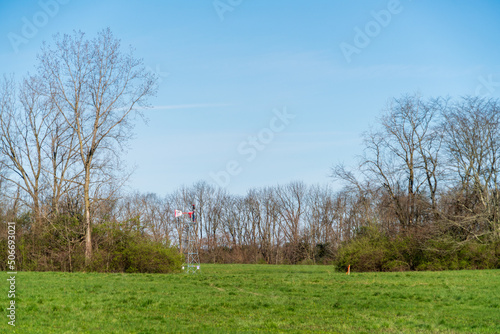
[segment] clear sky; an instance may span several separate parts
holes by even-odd
[[[124,157],[128,165],[137,167],[129,183],[131,189],[163,195],[181,186],[203,180],[226,187],[232,193],[243,194],[250,188],[302,180],[309,184],[328,183],[330,167],[339,162],[353,165],[355,155],[362,153],[361,134],[372,125],[390,98],[417,92],[426,97],[474,95],[500,97],[500,1],[454,1],[408,0],[372,1],[320,0],[241,0],[94,1],[68,0],[12,1],[0,0],[0,73],[15,73],[18,78],[33,69],[42,41],[50,41],[53,34],[82,30],[92,37],[101,29],[109,27],[124,46],[132,45],[148,67],[160,76],[158,96],[150,101],[155,107],[147,111],[148,125],[137,121],[136,135]]]

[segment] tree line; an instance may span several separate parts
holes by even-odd
[[[500,165],[500,105],[497,100],[475,97],[426,99],[416,94],[398,97],[390,100],[373,128],[363,134],[363,148],[355,166],[347,167],[340,163],[332,167],[332,179],[322,185],[307,185],[299,181],[248,190],[245,195],[234,195],[205,181],[182,187],[163,197],[156,194],[124,193],[122,186],[129,172],[121,165],[120,155],[131,136],[134,123],[156,91],[156,77],[145,70],[142,60],[135,58],[132,51],[124,52],[110,30],[106,29],[90,40],[81,32],[55,37],[53,45],[43,44],[35,73],[26,75],[19,83],[11,76],[4,76],[0,89],[0,217],[0,249],[2,258],[7,256],[7,221],[16,221],[16,253],[21,270],[84,270],[146,272],[178,271],[182,263],[183,225],[172,216],[175,209],[185,209],[196,203],[198,247],[202,262],[295,264],[334,263],[339,269],[351,264],[354,270],[412,270],[478,268],[498,268],[500,253],[500,202],[497,177]],[[1,261],[0,268],[5,269],[6,261]]]
[[[364,228],[358,232],[358,239],[346,245],[337,258],[344,264],[348,262],[361,262],[358,266],[366,270],[423,269],[498,268],[500,255],[500,209],[498,181],[500,150],[500,106],[498,100],[469,96],[456,99],[444,98],[425,99],[418,95],[406,95],[389,102],[378,122],[376,127],[363,134],[364,151],[359,157],[358,165],[350,169],[340,164],[333,168],[332,175],[335,179],[344,181],[346,188],[356,193],[359,200],[367,203],[363,212]]]

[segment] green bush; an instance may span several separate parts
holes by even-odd
[[[148,273],[163,273],[180,272],[182,267],[183,257],[175,247],[161,243],[152,241],[147,237],[136,231],[125,230],[120,224],[112,223],[107,223],[96,227],[94,231],[94,236],[100,246],[98,250],[94,252],[92,264],[89,269],[94,271],[107,272]]]
[[[452,239],[444,239],[440,240],[429,240],[427,246],[427,250],[425,254],[425,258],[416,270],[450,270],[473,269],[494,269],[500,267],[500,243],[481,243],[477,241],[471,241],[459,245]]]
[[[143,240],[144,241],[129,244],[127,248],[122,252],[124,266],[123,271],[130,273],[161,273],[180,272],[182,267],[183,257],[176,249],[157,243],[151,241]]]
[[[376,226],[368,226],[359,230],[354,238],[341,246],[337,253],[335,264],[339,270],[344,271],[351,264],[351,271],[397,271],[420,270],[430,270],[434,271],[445,270],[476,269],[492,269],[500,267],[500,242],[492,243],[481,243],[477,241],[471,241],[461,244],[452,238],[441,237],[440,239],[430,239],[422,240],[410,234],[406,235],[401,235],[391,238],[379,231]]]
[[[352,271],[382,271],[384,266],[384,259],[386,258],[388,251],[386,245],[386,238],[380,233],[376,227],[371,226],[369,227],[364,227],[358,232],[356,237],[343,245],[342,245],[338,251],[335,264],[338,270],[345,271],[350,264]]]
[[[390,261],[384,262],[383,267],[383,271],[407,271],[411,269],[408,263],[404,261],[398,260],[394,260]]]

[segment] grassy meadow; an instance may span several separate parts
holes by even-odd
[[[16,277],[16,327],[9,326],[7,316],[8,297],[7,272],[2,272],[3,280],[1,298],[3,313],[0,329],[2,333],[249,333],[500,333],[500,270],[384,273],[352,273],[348,276],[334,271],[330,266],[242,265],[202,265],[201,272],[195,275],[177,274],[114,274],[46,272],[19,272]]]

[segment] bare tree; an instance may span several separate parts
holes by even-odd
[[[438,162],[442,138],[436,129],[438,112],[443,108],[440,100],[433,100],[425,101],[415,94],[414,96],[405,96],[390,103],[386,113],[380,120],[381,128],[375,131],[371,131],[365,134],[365,154],[362,161],[361,169],[365,175],[383,188],[391,199],[391,204],[402,228],[412,226],[423,219],[428,212],[425,208],[429,201],[432,208],[436,207],[436,196],[440,172]]]
[[[19,91],[19,100],[17,100],[15,79],[5,77],[1,87],[0,126],[0,151],[5,159],[0,159],[1,167],[11,173],[1,174],[3,179],[11,183],[28,195],[30,202],[26,204],[32,208],[36,223],[40,222],[42,216],[41,207],[44,185],[43,171],[46,158],[43,150],[51,131],[50,124],[53,114],[51,102],[39,94],[37,87],[40,83],[36,78],[29,78],[24,81]]]
[[[121,51],[120,41],[115,38],[108,28],[98,33],[97,37],[89,41],[82,32],[76,32],[71,35],[55,35],[54,46],[44,45],[39,56],[39,74],[48,84],[47,96],[51,97],[56,109],[75,133],[78,139],[77,148],[83,174],[84,217],[86,228],[86,238],[85,257],[87,264],[92,256],[91,184],[94,178],[109,166],[105,162],[112,158],[118,158],[117,151],[130,138],[134,112],[146,105],[147,98],[155,93],[155,76],[146,71],[141,60],[134,57],[132,51],[125,53]]]
[[[278,212],[280,216],[280,222],[284,233],[288,242],[290,243],[291,249],[290,259],[292,263],[296,263],[298,256],[300,237],[302,216],[304,213],[306,208],[305,197],[307,189],[304,183],[300,182],[292,182],[284,186],[279,186],[277,189],[276,194],[278,206]]]
[[[211,194],[215,192],[215,188],[206,181],[199,181],[194,184],[193,187],[194,203],[196,203],[196,218],[197,222],[196,229],[200,239],[203,239],[203,235],[206,218],[206,211],[207,203],[209,203]]]
[[[307,229],[309,232],[309,242],[311,255],[315,252],[314,247],[319,246],[333,248],[340,239],[335,228],[334,194],[329,186],[321,187],[318,185],[310,187],[307,199],[307,208],[306,217]]]
[[[44,154],[50,162],[45,171],[46,177],[48,178],[47,183],[51,189],[51,210],[53,214],[58,215],[60,206],[61,198],[67,194],[73,192],[74,188],[81,184],[82,171],[78,166],[77,138],[76,134],[59,113],[54,113],[50,126],[50,131],[47,145],[44,146]]]
[[[465,97],[460,101],[453,104],[444,114],[445,121],[443,125],[446,136],[446,146],[449,156],[449,160],[452,177],[458,185],[450,191],[454,199],[454,207],[456,208],[446,220],[450,224],[461,231],[466,236],[472,236],[476,239],[486,235],[493,235],[497,240],[500,236],[499,226],[500,208],[498,181],[500,162],[500,106],[498,100],[490,100],[474,97]]]

